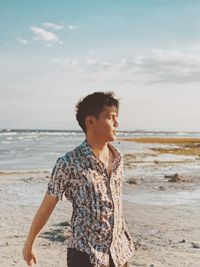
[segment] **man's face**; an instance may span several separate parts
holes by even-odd
[[[112,107],[105,107],[103,111],[100,113],[99,118],[99,119],[94,118],[94,133],[98,139],[104,140],[105,142],[110,141],[114,141],[116,138],[116,128],[119,126],[118,121],[118,111],[115,106],[110,106]]]

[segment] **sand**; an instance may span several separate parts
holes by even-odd
[[[170,266],[180,267],[189,266],[200,266],[200,229],[199,225],[200,217],[200,176],[196,169],[184,169],[183,166],[190,166],[191,161],[198,167],[198,159],[193,157],[188,163],[189,158],[183,159],[181,163],[175,157],[174,165],[166,160],[160,159],[160,152],[154,150],[152,156],[152,142],[147,150],[143,150],[138,154],[129,153],[125,155],[125,175],[123,185],[123,212],[136,247],[135,255],[130,259],[130,266],[147,266],[151,267]],[[20,173],[11,172],[9,173],[0,173],[0,209],[1,213],[0,234],[0,266],[4,267],[17,266],[21,267],[26,266],[22,256],[22,250],[30,224],[46,190],[46,186],[50,173],[44,172],[30,172]],[[61,267],[66,266],[66,250],[64,234],[66,226],[70,220],[72,209],[71,203],[64,199],[58,203],[46,226],[43,229],[36,242],[36,250],[38,255],[39,261],[37,266],[44,267],[56,266]],[[185,171],[176,174],[177,166]],[[174,177],[174,182],[170,181]]]

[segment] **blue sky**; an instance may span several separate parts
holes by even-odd
[[[95,91],[106,90],[113,90],[121,100],[120,113],[120,125],[119,130],[132,130],[136,129],[155,130],[200,131],[200,15],[200,1],[172,0],[149,0],[99,1],[95,0],[73,1],[66,0],[54,1],[21,0],[15,1],[8,0],[0,2],[0,89],[1,105],[0,128],[79,129],[74,112],[76,102],[82,97]]]

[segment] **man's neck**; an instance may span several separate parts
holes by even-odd
[[[96,156],[99,158],[103,156],[104,158],[107,154],[108,156],[109,150],[109,146],[108,148],[107,142],[100,140],[99,140],[86,136],[86,139],[88,143],[91,147]]]

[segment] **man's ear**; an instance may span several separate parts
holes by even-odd
[[[85,120],[85,124],[88,130],[90,128],[94,125],[94,116],[89,115],[87,116],[86,116]]]

